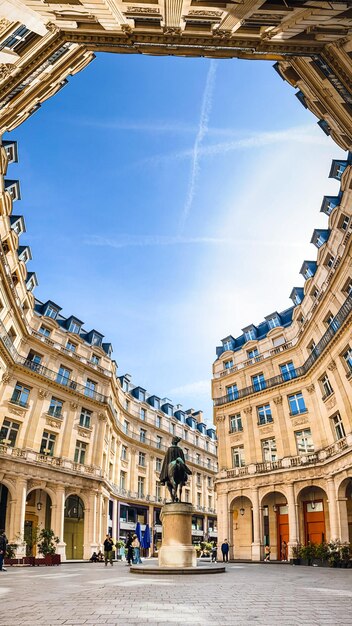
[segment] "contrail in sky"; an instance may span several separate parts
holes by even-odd
[[[216,73],[216,61],[211,59],[207,77],[202,102],[199,125],[193,148],[190,178],[186,200],[182,213],[180,221],[180,233],[182,233],[193,203],[197,181],[200,169],[199,162],[199,151],[203,140],[208,130],[208,126],[212,103],[212,99]]]

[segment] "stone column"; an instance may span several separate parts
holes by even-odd
[[[289,531],[288,554],[288,558],[292,558],[292,549],[297,546],[298,541],[297,522],[297,517],[296,504],[294,492],[294,487],[293,483],[288,483],[287,486],[288,518],[289,516]]]
[[[22,478],[17,480],[16,487],[16,497],[14,514],[13,519],[13,528],[12,533],[17,545],[16,553],[16,557],[20,557],[25,556],[26,550],[26,545],[24,541],[24,528],[26,504],[27,488],[27,480]]]
[[[117,499],[113,499],[112,523],[112,537],[116,539],[118,538],[118,503]]]
[[[251,495],[253,511],[253,531],[252,554],[252,561],[259,561],[261,557],[261,548],[260,525],[260,520],[259,499],[258,488],[253,488],[251,491]]]
[[[104,444],[105,433],[107,421],[107,416],[103,413],[98,413],[98,427],[96,435],[94,438],[94,453],[92,459],[92,464],[98,467],[102,467],[102,463]]]
[[[245,416],[244,432],[243,433],[245,445],[245,461],[247,465],[257,462],[255,447],[252,442],[255,441],[254,431],[253,420],[256,419],[256,415],[253,416],[253,406],[248,406],[243,409]],[[232,459],[230,459],[230,468],[232,465]]]
[[[89,504],[84,510],[84,518],[83,551],[83,558],[88,560],[91,556],[92,552],[91,553],[90,532],[92,511],[90,506],[89,497],[87,497]]]
[[[59,539],[59,543],[57,545],[57,553],[61,555],[61,560],[64,561],[66,560],[66,544],[64,541],[64,521],[65,499],[65,487],[57,487],[56,492],[56,505],[52,506],[53,516],[53,523],[52,527],[56,535]]]
[[[219,550],[221,544],[224,540],[226,538],[230,539],[229,526],[228,494],[224,491],[225,492],[219,492],[217,496],[217,514],[218,536],[218,553],[217,557],[220,561],[221,558]],[[232,545],[230,549],[230,555],[233,551]]]
[[[340,394],[344,408],[344,413],[347,420],[352,414],[352,407],[351,394],[346,391],[346,381],[349,386],[349,382],[346,379],[346,375],[342,378],[336,363],[333,359],[328,365],[328,369],[332,374],[333,379],[332,386],[335,392],[335,395]],[[350,418],[350,427],[352,424],[352,418]],[[337,406],[341,405],[337,401]],[[346,431],[351,429],[346,429]]]
[[[327,483],[328,507],[329,511],[330,533],[330,540],[334,540],[339,539],[338,523],[337,510],[337,502],[335,486],[333,478],[328,478]]]
[[[279,441],[282,447],[282,454],[280,454],[280,450],[278,450],[279,454],[278,453],[279,458],[289,456],[291,455],[289,441],[287,426],[284,412],[283,407],[283,399],[281,395],[273,398],[276,410],[277,419],[274,418],[274,428],[278,436],[276,440],[280,439]]]
[[[338,498],[337,503],[339,523],[339,531],[340,529],[339,535],[341,542],[349,542],[349,529],[348,525],[347,504],[347,497]]]
[[[97,516],[98,500],[98,496],[97,492],[93,492],[90,496],[90,507],[89,526],[90,530],[89,532],[90,538],[90,542],[91,555],[95,551],[96,553],[99,549],[99,543],[101,543],[97,541]]]

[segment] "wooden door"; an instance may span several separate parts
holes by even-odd
[[[304,512],[305,534],[305,541],[307,545],[309,542],[313,544],[319,544],[325,541],[326,536],[325,525],[325,515],[323,505],[323,500],[311,502],[304,502]]]
[[[277,556],[278,560],[287,560],[289,536],[289,528],[288,509],[288,505],[278,505],[277,520],[277,541],[278,551]]]

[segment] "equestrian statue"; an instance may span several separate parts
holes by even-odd
[[[182,487],[186,484],[188,476],[192,474],[191,470],[187,467],[183,450],[178,445],[181,440],[181,437],[173,437],[172,444],[168,449],[164,458],[159,481],[162,485],[166,485],[169,491],[173,503],[174,502],[181,502],[182,492]]]

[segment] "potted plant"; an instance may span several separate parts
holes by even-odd
[[[342,567],[346,568],[350,566],[351,552],[351,545],[347,542],[343,544],[342,544],[340,548],[340,552]]]
[[[54,531],[50,529],[42,529],[39,534],[38,549],[39,553],[43,555],[45,565],[60,565],[60,555],[56,555],[56,546],[59,541],[59,538],[55,536]]]
[[[118,560],[122,560],[122,555],[121,553],[122,549],[125,549],[125,544],[123,540],[118,539],[115,544],[117,549],[116,552],[116,559]],[[126,554],[126,549],[125,552]]]
[[[295,565],[300,565],[301,563],[301,551],[302,547],[300,543],[296,544],[298,545],[292,547],[292,564]]]
[[[315,556],[315,546],[309,542],[306,546],[302,546],[301,549],[301,564],[304,565],[310,565],[312,564],[312,560]]]
[[[328,544],[329,550],[329,554],[328,558],[329,566],[332,567],[337,567],[339,566],[341,562],[340,551],[340,547],[339,542],[335,541],[336,542],[332,541]]]
[[[328,566],[329,551],[329,547],[327,543],[326,542],[322,542],[322,543],[315,545],[315,553],[312,562],[313,565],[318,566]]]

